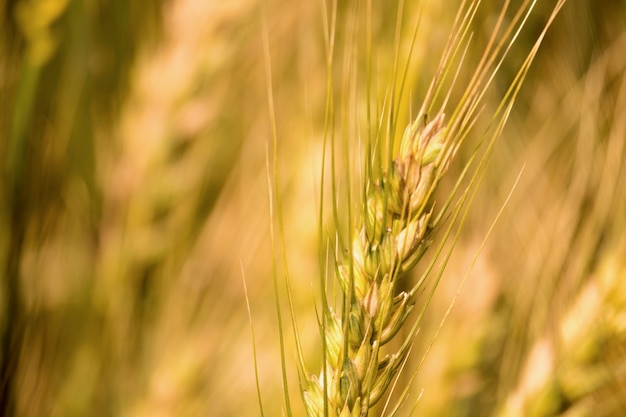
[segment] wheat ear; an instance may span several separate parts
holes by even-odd
[[[303,378],[301,389],[308,417],[367,417],[371,408],[381,399],[406,360],[417,328],[415,323],[396,351],[387,355],[380,349],[392,340],[405,323],[415,304],[415,295],[422,286],[422,279],[408,292],[398,287],[399,277],[417,264],[430,244],[433,230],[438,226],[471,162],[466,165],[448,199],[438,211],[437,215],[433,215],[433,193],[446,171],[458,148],[475,122],[481,100],[531,11],[535,2],[527,0],[517,11],[508,26],[502,27],[508,3],[503,7],[491,39],[460,100],[454,108],[448,124],[444,123],[443,109],[428,122],[428,115],[442,92],[443,80],[450,76],[455,57],[463,61],[462,46],[466,44],[469,26],[481,2],[462,2],[439,67],[416,119],[407,127],[394,158],[386,166],[386,171],[378,176],[369,170],[366,178],[363,214],[347,255],[338,261],[336,276],[344,295],[341,314],[334,313],[324,300],[320,326],[324,342],[322,371],[318,374],[310,374],[300,365]],[[487,149],[491,148],[507,118],[526,73],[547,30],[565,0],[561,0],[555,7],[546,25],[492,117],[495,126],[493,138],[487,143]],[[446,95],[440,108],[445,109],[450,96]],[[487,152],[478,166],[484,168]],[[467,189],[471,188],[477,177],[475,173]],[[453,218],[461,211],[458,205]],[[466,197],[460,197],[461,206]],[[400,395],[405,399],[407,390]],[[455,75],[450,90],[454,87]],[[500,29],[505,33],[499,37]]]
[[[324,416],[326,392],[330,416],[366,416],[369,410],[382,396],[405,359],[410,347],[409,339],[394,354],[382,356],[379,348],[388,343],[404,324],[414,304],[414,298],[408,293],[397,289],[397,278],[414,266],[430,243],[429,235],[433,227],[431,197],[434,189],[446,170],[453,153],[445,144],[446,131],[442,112],[426,124],[421,116],[408,127],[402,139],[399,152],[388,170],[379,180],[368,185],[368,194],[365,213],[352,244],[351,255],[338,266],[337,278],[346,296],[345,312],[341,319],[330,310],[326,326],[327,376],[308,376],[308,389],[303,393],[308,416]]]

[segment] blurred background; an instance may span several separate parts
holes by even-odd
[[[283,275],[289,274],[301,341],[312,373],[318,372],[320,339],[315,317],[321,255],[329,242],[320,242],[318,228],[325,111],[332,96],[335,118],[330,128],[358,150],[367,135],[366,105],[377,115],[393,82],[394,55],[406,63],[418,18],[419,26],[399,113],[401,126],[415,112],[435,71],[459,4],[455,2],[372,2],[371,27],[367,23],[367,2],[339,2],[334,20],[331,2],[238,0],[228,1],[6,0],[0,8],[0,405],[2,416],[259,416],[253,349],[244,288],[245,279],[254,331],[260,388],[265,415],[278,417],[284,409],[274,277],[279,276],[278,304],[282,306],[288,381],[294,415],[303,415]],[[428,351],[411,390],[417,416],[626,416],[626,4],[618,0],[569,0],[549,31],[493,154],[447,269],[425,319],[411,367]],[[484,100],[485,113],[493,112],[547,20],[554,1],[539,1]],[[488,40],[501,5],[484,4],[472,24],[473,38],[460,79],[468,78]],[[458,174],[481,137],[469,137],[449,172]],[[445,324],[440,324],[468,270],[469,275]],[[337,176],[351,172],[356,180],[361,161],[356,157]],[[329,85],[328,33],[335,34]],[[503,213],[481,251],[488,230],[500,209]],[[398,32],[397,15],[401,4],[403,24]],[[366,54],[368,30],[371,34],[371,55]],[[276,131],[276,155],[272,143],[273,119]]]

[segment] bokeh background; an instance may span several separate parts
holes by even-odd
[[[360,143],[368,136],[364,110],[369,102],[375,115],[394,81],[394,56],[406,64],[415,26],[419,25],[399,112],[401,123],[411,119],[435,70],[459,5],[454,1],[372,2],[371,25],[367,25],[367,2],[259,1],[5,0],[0,9],[0,407],[3,416],[258,416],[257,376],[266,416],[282,415],[284,408],[274,277],[278,277],[278,304],[282,306],[288,381],[294,415],[302,415],[284,277],[289,276],[300,338],[313,374],[318,371],[320,339],[315,316],[321,261],[329,245],[319,235],[320,171],[328,96],[333,98],[335,120],[329,129],[355,149],[353,160],[338,173],[358,180]],[[599,1],[569,0],[549,31],[492,156],[447,269],[428,311],[410,366],[417,366],[426,351],[410,400],[419,416],[626,416],[626,85],[626,3],[618,0]],[[493,112],[543,26],[555,2],[540,0],[485,97],[485,113]],[[471,77],[501,6],[495,2],[482,5],[471,29],[474,34],[460,79]],[[458,174],[481,137],[469,137],[449,172]],[[335,34],[329,87],[328,33]],[[256,373],[247,303],[255,335]],[[441,321],[458,291],[455,304],[443,326]],[[499,210],[502,215],[481,249]],[[397,25],[398,6],[402,7],[402,30]],[[368,30],[371,34],[371,53],[366,54]]]

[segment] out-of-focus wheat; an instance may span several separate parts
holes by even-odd
[[[626,404],[621,396],[626,382],[626,351],[623,346],[626,335],[626,270],[623,261],[626,256],[626,246],[623,241],[606,252],[598,268],[573,301],[562,317],[558,317],[553,325],[557,332],[549,332],[534,343],[528,355],[519,384],[496,415],[501,416],[612,416],[620,414]]]

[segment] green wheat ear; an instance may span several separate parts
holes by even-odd
[[[432,193],[445,171],[452,154],[441,153],[445,143],[444,114],[440,113],[430,123],[422,127],[422,117],[408,127],[402,139],[399,152],[388,172],[378,181],[370,185],[365,216],[353,241],[351,257],[339,265],[337,277],[344,293],[349,295],[348,320],[343,323],[331,310],[326,328],[328,371],[328,377],[308,376],[308,389],[303,393],[309,416],[323,416],[326,391],[332,415],[347,416],[366,415],[368,409],[377,403],[386,391],[393,378],[406,358],[410,345],[407,340],[398,352],[381,357],[380,347],[388,343],[404,324],[415,303],[409,293],[397,289],[398,277],[413,267],[430,244],[430,232],[436,224],[431,215]],[[329,388],[324,390],[323,379],[329,381]]]
[[[471,75],[455,105],[448,105],[471,38],[469,29],[481,1],[462,1],[441,59],[417,117],[405,130],[398,146],[394,146],[394,133],[397,122],[396,108],[402,94],[408,69],[401,77],[396,66],[391,97],[380,119],[386,121],[388,138],[369,138],[363,190],[361,218],[354,226],[345,245],[338,235],[340,245],[345,247],[345,255],[337,260],[334,276],[343,295],[341,311],[336,313],[329,305],[325,278],[321,278],[322,296],[319,324],[322,340],[322,370],[318,373],[308,372],[304,364],[287,273],[285,280],[299,363],[300,390],[308,417],[367,417],[373,406],[383,398],[405,364],[419,328],[419,323],[449,257],[449,252],[441,258],[443,243],[438,245],[425,273],[411,289],[404,291],[398,285],[399,278],[419,262],[433,241],[435,231],[442,229],[442,219],[447,219],[443,242],[450,237],[453,226],[463,222],[464,214],[487,163],[491,148],[502,129],[524,78],[549,25],[564,2],[559,1],[544,28],[500,103],[490,116],[489,127],[494,130],[482,132],[484,152],[464,191],[457,194],[479,152],[474,152],[458,177],[450,194],[435,210],[434,193],[456,152],[474,126],[487,90],[534,6],[534,1],[526,0],[511,18],[506,18],[508,2],[504,5],[479,63],[469,71]],[[336,11],[332,9],[330,22],[326,22],[329,78],[325,138],[332,136],[334,115],[332,95],[332,64]],[[285,408],[286,415],[292,414],[286,377],[281,311],[277,301],[277,317],[279,324]],[[338,222],[335,162],[331,157],[334,221]],[[407,329],[396,350],[388,353],[382,351],[403,327]],[[408,324],[418,293],[423,293],[423,307],[413,322]],[[392,411],[393,416],[407,398],[413,374]],[[268,75],[268,96],[270,107],[270,119],[274,121],[271,91],[271,75]],[[423,288],[427,277],[434,270],[428,291]],[[276,157],[276,132],[273,128],[274,164]],[[383,155],[391,155],[387,163],[382,163]],[[277,170],[275,166],[275,185],[278,191]],[[280,211],[280,200],[277,193],[277,206]],[[396,57],[400,49],[396,43]],[[451,70],[458,65],[456,74]],[[435,271],[436,260],[440,265]],[[281,216],[278,212],[279,228]]]

